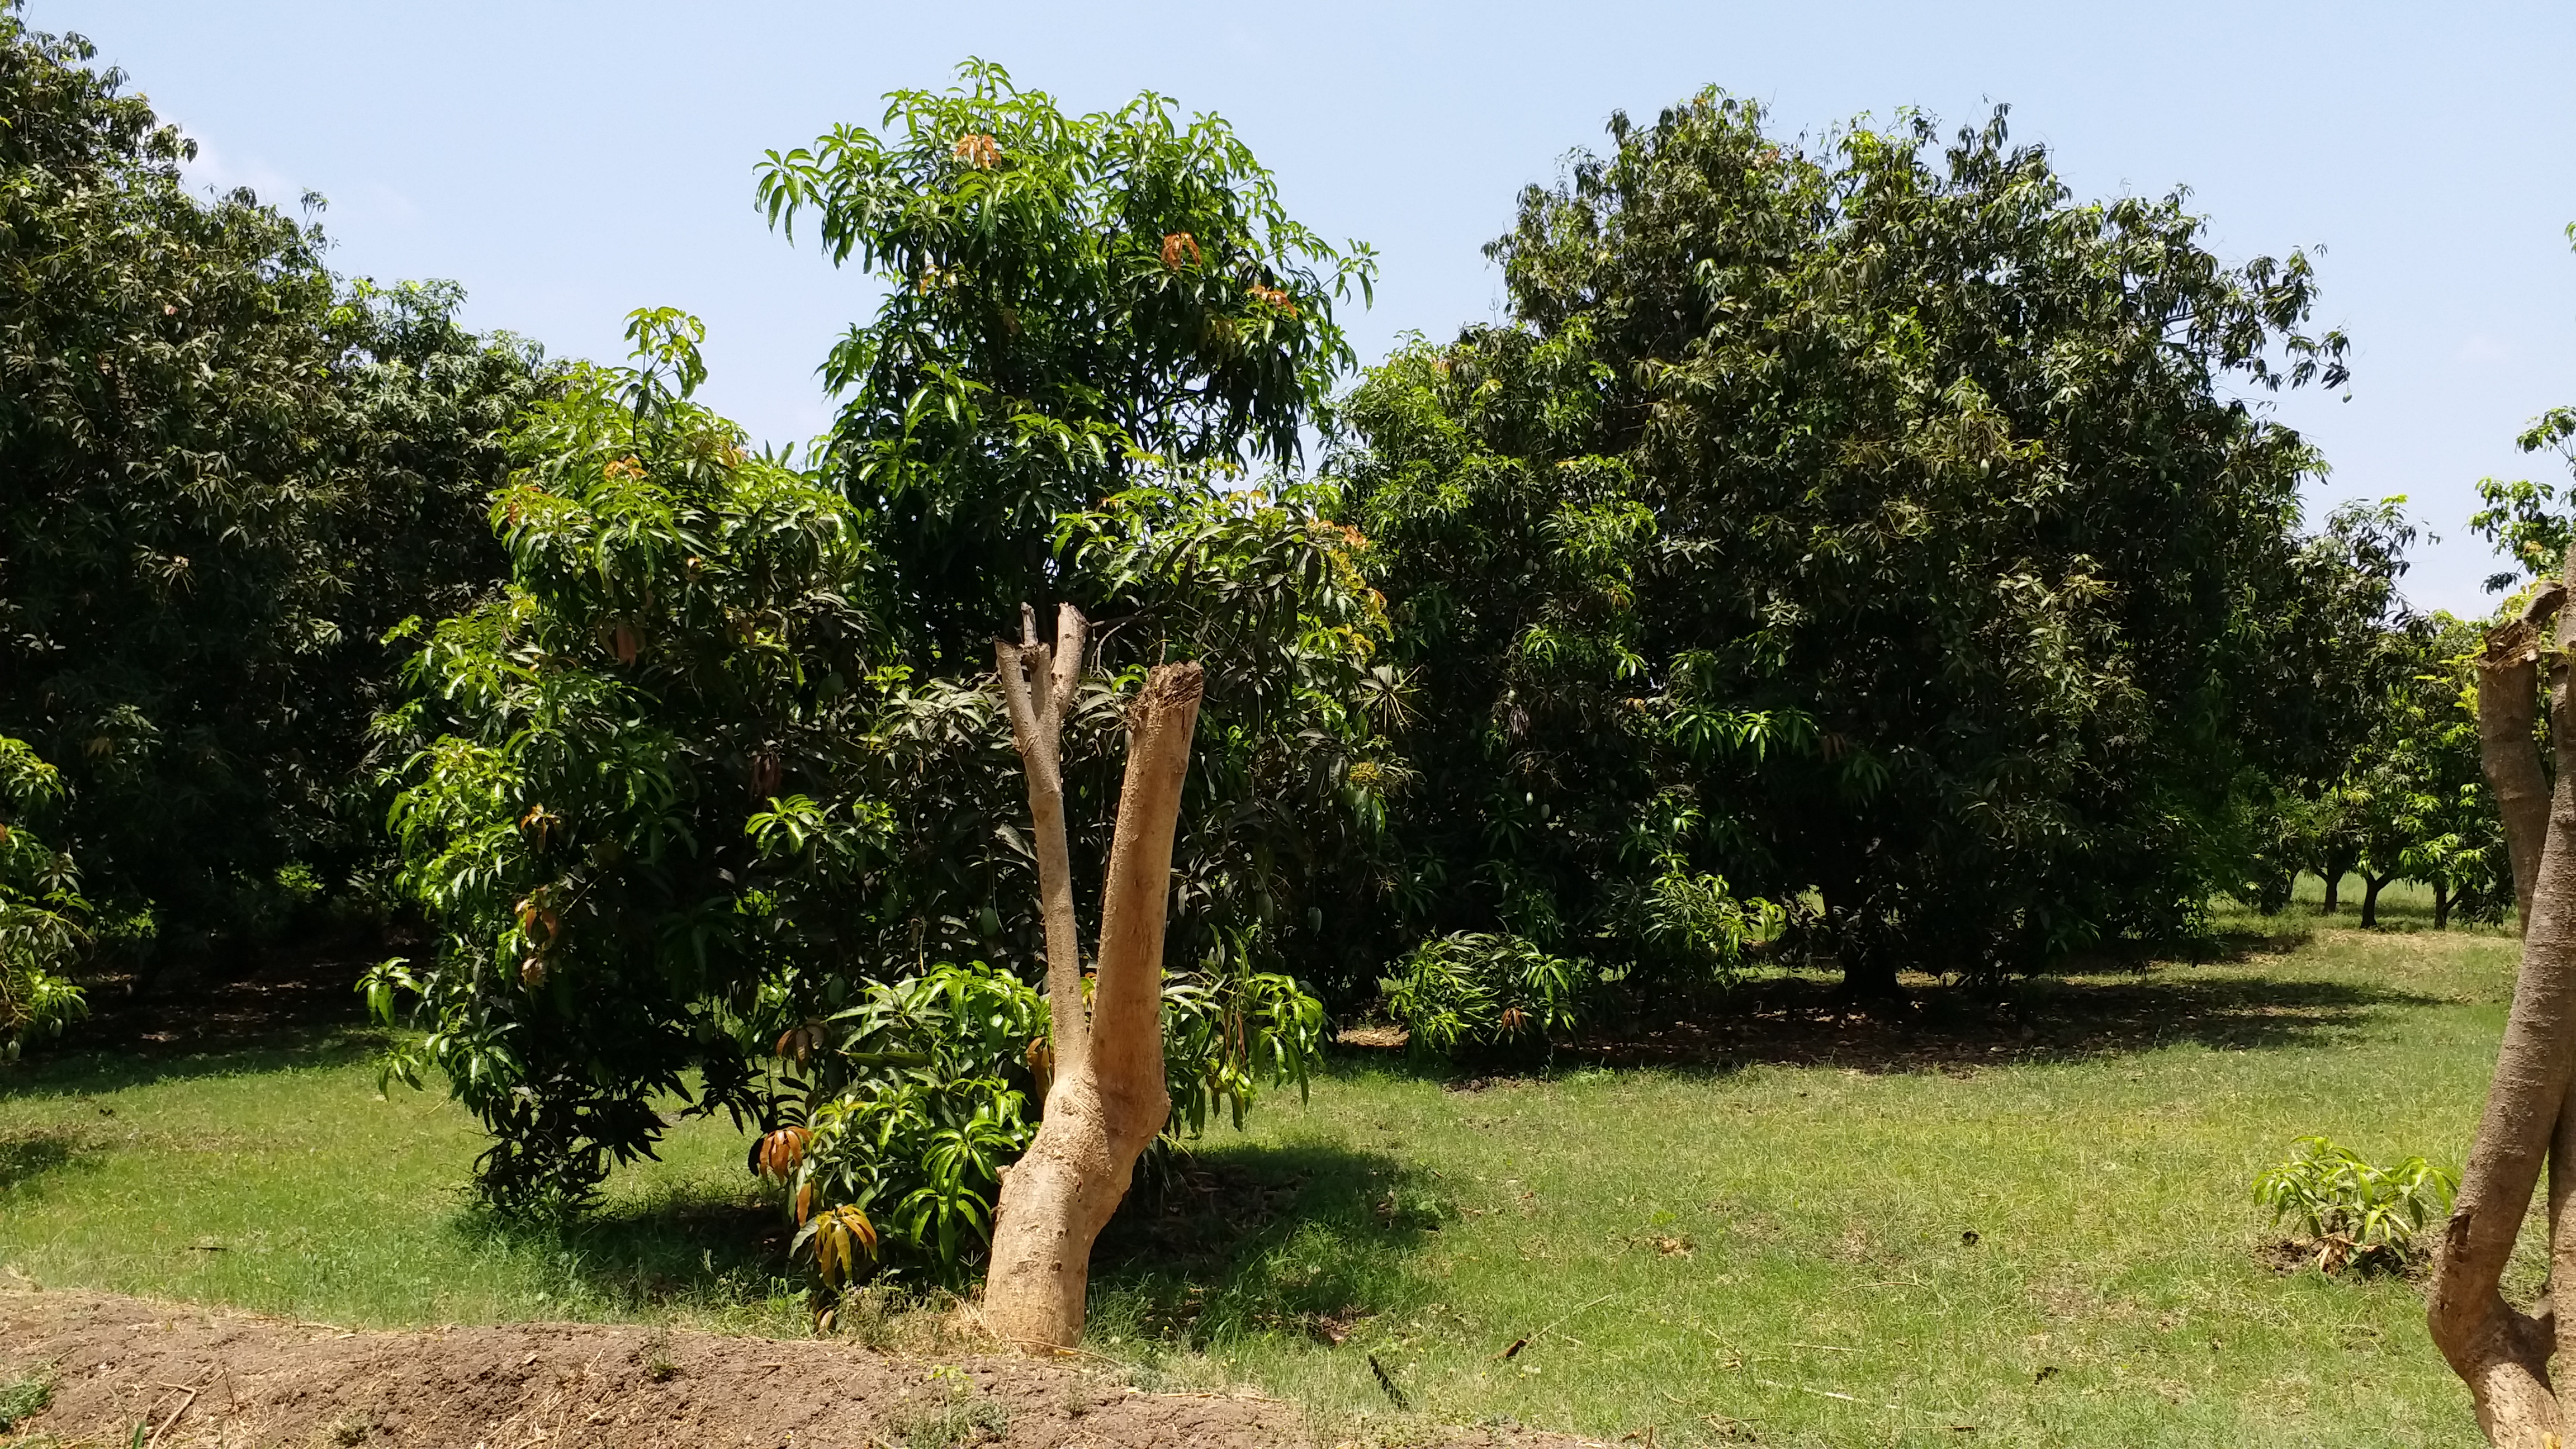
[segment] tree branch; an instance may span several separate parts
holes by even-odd
[[[997,668],[1027,784],[1047,949],[1048,998],[1055,1057],[1054,1080],[1061,1081],[1088,1058],[1090,1032],[1082,988],[1082,971],[1062,797],[1060,727],[1079,683],[1087,625],[1071,603],[1060,607],[1056,643],[1052,647],[1035,642],[1034,610],[1022,605],[1022,642],[995,641]]]

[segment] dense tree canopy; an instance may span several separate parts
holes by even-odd
[[[1334,249],[1283,211],[1270,176],[1218,117],[1175,118],[1169,100],[1149,92],[1116,112],[1069,117],[1044,93],[1019,91],[999,66],[970,62],[957,89],[892,94],[880,131],[844,124],[808,147],[769,155],[758,191],[772,221],[791,232],[807,219],[832,261],[870,268],[890,289],[872,322],[851,328],[822,370],[843,403],[831,444],[845,487],[880,519],[881,543],[901,580],[897,601],[948,670],[976,667],[996,620],[1071,596],[1056,576],[1055,520],[1170,472],[1291,463],[1303,429],[1351,358],[1333,303],[1374,276],[1366,248]]]
[[[138,934],[154,919],[183,936],[240,926],[275,895],[280,874],[340,879],[378,851],[371,822],[350,798],[368,714],[382,702],[393,664],[379,637],[408,613],[450,613],[498,578],[502,560],[481,523],[482,496],[500,477],[499,429],[542,385],[533,349],[460,330],[453,288],[340,284],[323,264],[323,237],[241,191],[210,201],[191,195],[178,170],[192,145],[88,61],[87,43],[30,33],[12,7],[0,22],[0,386],[0,724],[63,769],[68,796],[63,831],[116,925]]]
[[[1884,986],[1898,964],[1965,973],[2030,967],[2102,941],[2181,927],[2218,876],[2231,786],[2317,738],[2305,687],[2327,675],[2333,642],[2314,628],[2349,602],[2307,564],[2296,527],[2313,451],[2239,394],[2344,376],[2340,335],[2304,333],[2314,287],[2304,258],[2223,266],[2179,197],[2076,203],[2040,149],[2009,144],[2001,117],[1944,145],[1922,118],[1801,149],[1766,135],[1758,107],[1709,92],[1642,126],[1613,120],[1614,151],[1525,196],[1516,228],[1491,246],[1512,298],[1510,322],[1408,347],[1373,373],[1347,407],[1349,515],[1378,550],[1402,657],[1421,679],[1418,810],[1402,822],[1411,865],[1444,882],[1424,921],[1644,954],[1655,879],[1707,872],[1785,901],[1820,892],[1822,938],[1856,976]]]

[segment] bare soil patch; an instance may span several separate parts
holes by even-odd
[[[48,1366],[56,1381],[49,1407],[18,1426],[19,1441],[126,1446],[140,1424],[155,1446],[438,1446],[442,1449],[708,1449],[732,1445],[863,1449],[965,1449],[970,1446],[1246,1449],[1317,1442],[1296,1406],[1249,1394],[1144,1393],[1101,1366],[995,1357],[937,1359],[872,1352],[841,1341],[756,1339],[636,1326],[537,1324],[376,1333],[91,1292],[0,1290],[0,1380]],[[1429,1432],[1406,1430],[1407,1445],[1486,1449],[1554,1449],[1583,1441],[1514,1431]]]

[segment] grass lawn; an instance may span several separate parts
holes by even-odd
[[[1461,1083],[1390,1060],[1340,1063],[1304,1105],[1274,1096],[1245,1135],[1212,1134],[1160,1213],[1114,1227],[1094,1281],[1093,1347],[1155,1378],[1244,1380],[1307,1405],[1327,1434],[1399,1439],[1416,1419],[1523,1424],[1664,1443],[2039,1445],[2475,1445],[2466,1396],[2426,1341],[2415,1285],[2279,1270],[2248,1183],[2300,1133],[2323,1131],[2376,1160],[2418,1153],[2455,1167],[2466,1148],[2509,994],[2515,944],[2494,933],[2420,931],[2423,902],[2391,891],[2388,932],[2324,930],[2218,963],[2072,975],[1981,1000],[1939,992],[1917,1026],[1844,1026],[1809,1015],[1671,1067],[1579,1066]],[[741,1140],[724,1124],[689,1123],[659,1162],[620,1175],[604,1221],[565,1242],[480,1226],[458,1193],[478,1139],[455,1108],[401,1088],[377,1101],[367,1036],[344,1029],[228,1056],[105,1059],[66,1052],[0,1077],[0,1264],[43,1282],[225,1303],[337,1323],[391,1325],[535,1318],[663,1319],[768,1332],[802,1332],[799,1285],[776,1274],[776,1218],[745,1193]],[[2527,1292],[2542,1270],[2527,1248],[2514,1279]],[[1814,998],[1786,979],[1771,999]]]

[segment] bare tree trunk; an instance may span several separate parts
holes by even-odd
[[[2521,967],[2495,1073],[2444,1238],[2427,1311],[2433,1341],[2471,1390],[2480,1428],[2498,1449],[2555,1449],[2562,1417],[2549,1375],[2549,1362],[2576,1315],[2576,1301],[2559,1313],[2558,1294],[2576,1292],[2576,1112],[2570,1112],[2569,1088],[2576,1075],[2576,892],[2576,713],[2570,710],[2564,664],[2552,661],[2552,735],[2559,770],[2530,876]],[[2535,1316],[2505,1302],[2499,1285],[2546,1158],[2550,1173],[2551,1301]],[[2482,659],[2481,717],[2491,779],[2506,736],[2483,728],[2492,717],[2485,701],[2497,673]],[[2524,639],[2514,652],[2527,651],[2526,670],[2539,660],[2536,640]],[[2517,741],[2530,754],[2529,709]],[[2516,698],[2530,699],[2528,673]],[[2516,850],[2518,891],[2524,855]]]
[[[2451,907],[2451,894],[2447,877],[2437,879],[2431,884],[2434,891],[2434,927],[2437,931],[2446,930]]]
[[[2353,855],[2336,856],[2330,853],[2321,872],[2324,890],[2321,914],[2334,915],[2339,913],[2341,884],[2357,857]]]
[[[2476,662],[2478,677],[2478,711],[2482,766],[2500,814],[2514,880],[2518,930],[2529,931],[2533,895],[2549,821],[2550,789],[2534,744],[2542,626],[2556,614],[2566,598],[2565,586],[2553,582],[2536,593],[2519,618],[2491,631]]]
[[[2391,876],[2376,876],[2364,874],[2365,892],[2360,925],[2365,929],[2375,928],[2376,924],[2376,905],[2382,891],[2395,877]]]
[[[1025,624],[1023,644],[996,646],[1017,740],[1029,775],[1033,820],[1040,820],[1041,791],[1052,793],[1057,842],[1052,859],[1040,848],[1041,893],[1048,917],[1051,1015],[1057,1026],[1055,1071],[1039,1133],[1002,1183],[983,1307],[986,1324],[997,1336],[1033,1353],[1072,1348],[1081,1336],[1092,1245],[1129,1188],[1135,1163],[1169,1116],[1160,1020],[1161,970],[1173,841],[1204,677],[1195,662],[1154,668],[1128,717],[1129,751],[1105,886],[1094,997],[1086,1016],[1074,943],[1071,888],[1064,850],[1056,736],[1034,691],[1041,676],[1050,692],[1077,679],[1081,616],[1068,605],[1062,610],[1055,654],[1048,658]]]

